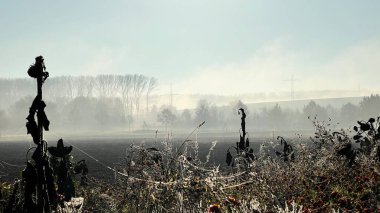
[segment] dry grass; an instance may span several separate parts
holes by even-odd
[[[84,187],[78,187],[77,195],[85,198],[83,209],[89,212],[205,212],[209,209],[215,212],[278,212],[341,212],[348,211],[373,212],[380,208],[380,169],[379,162],[376,156],[378,142],[376,138],[370,138],[372,146],[369,153],[360,152],[360,148],[351,148],[356,153],[353,161],[341,150],[354,141],[345,130],[331,130],[330,124],[312,121],[316,128],[315,137],[311,138],[309,144],[304,144],[301,138],[286,142],[291,146],[294,159],[285,161],[282,155],[276,156],[274,152],[283,148],[279,141],[263,143],[253,162],[244,162],[238,167],[238,163],[228,171],[221,171],[218,166],[210,167],[198,158],[198,148],[197,141],[186,141],[180,150],[174,150],[169,141],[163,141],[164,148],[160,150],[138,146],[131,146],[127,151],[125,161],[120,163],[115,169],[115,180],[107,182],[90,178],[89,185]],[[2,208],[12,193],[12,186],[3,182],[1,202]],[[211,153],[216,143],[215,141],[210,148]]]

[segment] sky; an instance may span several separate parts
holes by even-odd
[[[141,74],[157,78],[160,85],[159,93],[167,93],[171,83],[175,93],[196,94],[236,95],[250,93],[281,92],[290,90],[290,78],[294,75],[294,90],[299,91],[332,90],[351,90],[366,89],[372,91],[380,90],[380,1],[376,0],[286,0],[134,0],[119,0],[107,1],[101,0],[59,1],[1,0],[0,5],[0,77],[7,78],[27,77],[27,69],[37,55],[43,55],[50,76],[73,75],[124,74]]]

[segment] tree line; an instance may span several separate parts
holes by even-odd
[[[232,103],[228,106],[220,107],[216,107],[216,105],[205,100],[200,100],[196,108],[192,110],[188,109],[179,111],[172,107],[164,106],[159,110],[157,120],[164,126],[184,127],[193,126],[205,120],[208,127],[225,131],[235,131],[234,126],[238,123],[240,118],[237,114],[240,108],[244,109],[247,114],[246,121],[249,129],[255,131],[281,130],[288,131],[293,131],[312,130],[313,126],[312,120],[329,123],[332,128],[348,128],[357,125],[357,121],[370,117],[376,117],[380,116],[380,96],[377,94],[363,98],[358,105],[348,102],[340,107],[334,107],[330,105],[322,106],[312,99],[301,109],[283,108],[280,104],[276,103],[271,107],[264,107],[256,111],[249,105],[244,104],[241,100]]]
[[[109,75],[87,76],[67,76],[51,77],[44,86],[46,91],[44,91],[47,101],[50,101],[64,104],[78,97],[97,97],[104,98],[119,97],[125,107],[126,114],[138,114],[141,109],[140,105],[142,97],[146,97],[146,110],[149,106],[149,97],[153,91],[157,88],[158,83],[156,78],[146,76],[139,74],[129,74],[125,75]],[[0,78],[0,108],[5,108],[9,106],[10,100],[18,100],[28,96],[32,96],[36,86],[34,82],[30,79],[19,78],[13,79]]]
[[[54,120],[52,128],[67,130],[102,130],[106,129],[131,130],[182,129],[186,131],[202,122],[206,121],[204,128],[227,131],[235,131],[235,125],[240,122],[237,113],[239,108],[243,108],[247,114],[247,126],[252,130],[295,130],[312,129],[312,124],[309,119],[316,119],[322,121],[331,121],[337,123],[342,127],[347,127],[355,125],[356,121],[364,118],[380,116],[380,95],[373,95],[363,98],[359,104],[348,103],[339,108],[332,107],[331,105],[323,106],[314,101],[310,101],[301,109],[284,108],[279,104],[274,103],[272,107],[265,107],[258,110],[252,108],[251,104],[246,104],[241,101],[232,102],[227,106],[219,106],[207,100],[199,100],[196,108],[177,110],[175,106],[165,105],[158,106],[150,103],[150,99],[158,84],[156,78],[135,74],[133,75],[115,75],[81,76],[75,77],[71,76],[51,77],[44,87],[44,95],[47,106],[46,111],[50,119]],[[21,113],[26,111],[34,97],[32,96],[36,86],[33,81],[25,79],[0,79],[0,132],[20,132],[24,131],[25,115]]]
[[[128,74],[126,75],[109,75],[87,76],[67,76],[51,77],[44,86],[44,93],[45,101],[52,103],[49,111],[53,114],[65,115],[61,113],[68,111],[74,111],[74,116],[79,114],[79,118],[87,119],[86,114],[96,115],[91,113],[92,107],[99,111],[104,111],[98,117],[100,121],[105,120],[103,114],[112,114],[117,113],[117,118],[130,123],[130,120],[147,111],[149,107],[150,96],[158,86],[158,82],[156,78],[138,74]],[[27,107],[26,103],[33,97],[33,91],[35,91],[36,85],[31,79],[22,78],[12,79],[0,78],[0,116],[1,126],[11,126],[15,122],[20,122],[19,113],[23,111]],[[74,123],[82,123],[74,119]],[[65,117],[71,117],[68,113]],[[118,111],[114,111],[116,106]]]

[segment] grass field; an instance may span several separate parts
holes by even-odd
[[[380,170],[378,162],[380,161],[380,149],[377,143],[380,136],[380,120],[371,126],[371,120],[362,124],[356,132],[370,142],[369,154],[356,143],[359,139],[352,136],[353,132],[341,131],[337,132],[324,123],[314,122],[316,129],[314,137],[309,134],[297,135],[288,134],[283,141],[268,132],[256,137],[249,136],[250,146],[255,156],[253,160],[247,158],[248,149],[244,148],[237,154],[231,146],[237,146],[240,134],[232,133],[199,132],[187,138],[187,134],[177,135],[155,135],[151,133],[127,135],[107,135],[94,137],[71,135],[64,138],[66,146],[73,145],[72,155],[75,161],[85,159],[89,169],[89,185],[77,187],[77,195],[85,198],[84,209],[93,212],[202,212],[214,208],[229,212],[329,212],[333,210],[346,211],[373,212],[380,208]],[[16,138],[2,139],[0,143],[1,182],[11,182],[15,178],[20,178],[20,172],[24,167],[26,159],[25,155],[31,144]],[[155,148],[160,150],[161,159],[154,163],[154,153],[147,148]],[[234,166],[227,166],[226,156],[229,147],[232,154]],[[10,185],[4,185],[4,189],[9,195]],[[55,140],[49,140],[49,146],[56,146]],[[210,160],[205,163],[207,154]],[[78,184],[80,178],[76,177]]]
[[[147,148],[155,147],[162,148],[162,142],[168,139],[162,137],[155,139],[154,136],[148,139],[149,134],[145,135],[140,134],[133,138],[120,138],[120,136],[114,137],[110,136],[102,138],[85,139],[84,137],[71,137],[64,141],[75,146],[72,153],[74,157],[74,161],[85,159],[90,171],[88,176],[104,179],[112,178],[114,176],[113,172],[103,166],[82,152],[83,151],[112,168],[117,163],[125,162],[126,151],[132,144],[137,145],[142,145]],[[20,178],[20,169],[23,169],[26,161],[26,153],[29,148],[34,145],[29,142],[8,139],[0,141],[0,162],[2,162],[1,173],[1,179],[9,181],[15,178]],[[201,160],[205,160],[205,158],[213,141],[217,141],[214,151],[211,152],[210,164],[216,165],[220,164],[221,167],[226,167],[225,159],[228,147],[235,144],[238,139],[231,134],[220,136],[214,134],[200,133],[197,138],[194,134],[190,139],[194,141],[186,142],[189,144],[193,143],[197,139],[199,146],[199,156]],[[256,152],[262,142],[272,140],[272,138],[253,138],[252,145]],[[185,140],[185,136],[181,135],[178,138],[174,137],[170,139],[170,143],[177,147]],[[57,142],[49,140],[49,146],[55,146]],[[30,158],[32,152],[30,152],[28,157]],[[8,165],[8,163],[13,165]]]

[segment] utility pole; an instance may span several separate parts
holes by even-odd
[[[289,80],[285,80],[289,82],[290,81],[290,99],[292,107],[294,107],[295,93],[294,86],[294,82],[297,81],[294,77],[293,74],[292,74],[290,79]],[[292,126],[292,130],[294,127],[293,127],[294,125],[294,121],[292,120],[290,124]],[[274,129],[273,131],[273,142],[274,140]]]
[[[288,80],[285,81],[289,81],[291,85],[289,86],[291,86],[290,93],[290,98],[291,102],[294,102],[295,98],[294,83],[294,82],[298,80],[294,79],[294,77],[295,76],[291,75],[291,78]]]
[[[173,96],[172,83],[170,85],[170,106],[172,109],[173,105]]]
[[[172,82],[170,85],[170,111],[174,110],[173,109],[173,95]],[[170,122],[170,137],[172,137],[172,122]]]

